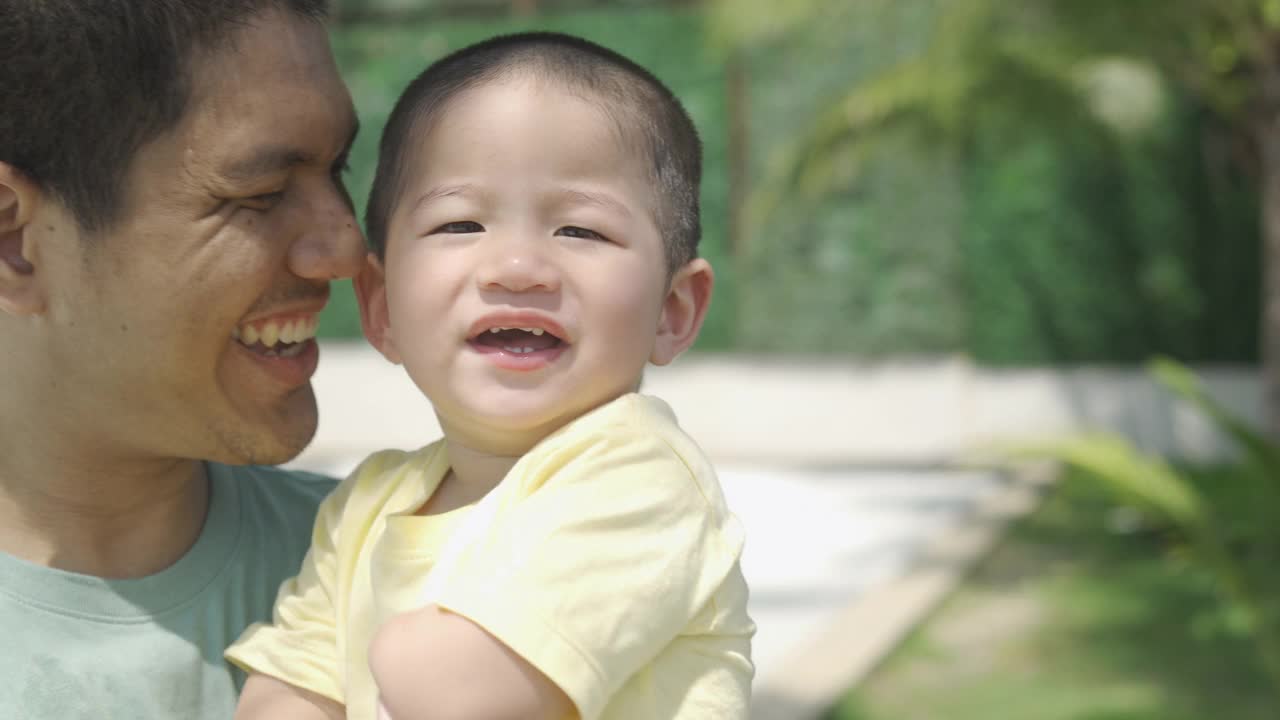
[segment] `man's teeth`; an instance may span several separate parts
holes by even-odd
[[[313,316],[284,322],[274,320],[255,325],[251,324],[238,327],[232,332],[233,338],[246,345],[253,345],[259,343],[269,348],[276,346],[278,343],[291,344],[301,343],[315,336],[319,318]]]
[[[534,352],[534,348],[530,347],[520,347],[504,346],[502,350],[518,354],[522,354]]]
[[[540,336],[544,334],[544,330],[540,328],[524,328],[502,327],[496,327],[489,330],[490,333],[497,333],[509,330],[518,330],[530,333],[536,336]]]

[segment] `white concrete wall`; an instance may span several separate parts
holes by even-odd
[[[689,355],[667,368],[651,368],[643,389],[669,401],[688,430],[717,460],[815,465],[880,464],[930,464],[952,462],[984,444],[1011,438],[1038,437],[1092,426],[1122,431],[1149,448],[1201,458],[1219,451],[1221,443],[1195,413],[1172,401],[1138,369],[1004,370],[981,369],[959,359],[869,364],[829,359],[816,360]],[[302,459],[311,461],[359,455],[380,447],[416,447],[439,436],[439,427],[429,406],[406,375],[361,344],[325,344],[315,384],[321,410],[320,432]],[[1202,376],[1215,396],[1254,423],[1261,421],[1260,388],[1256,368],[1201,368]]]

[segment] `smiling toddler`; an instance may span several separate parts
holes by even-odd
[[[304,569],[279,594],[273,624],[252,627],[227,656],[251,672],[237,717],[287,717],[288,708],[358,718],[746,718],[752,672],[747,590],[739,565],[744,533],[727,506],[712,465],[662,401],[637,392],[646,364],[667,365],[695,341],[714,286],[711,266],[698,256],[701,147],[695,128],[676,97],[651,74],[613,52],[577,38],[547,32],[495,37],[434,63],[406,89],[387,124],[366,219],[376,258],[356,283],[366,337],[385,357],[402,365],[436,410],[445,438],[414,452],[384,451],[370,456],[322,506]]]

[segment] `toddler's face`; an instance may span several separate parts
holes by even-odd
[[[405,152],[412,152],[411,178],[389,225],[384,290],[363,293],[371,317],[385,316],[382,351],[405,368],[433,404],[450,438],[498,452],[519,452],[576,416],[634,388],[647,361],[667,362],[660,331],[669,299],[663,241],[655,221],[653,190],[636,151],[622,144],[615,124],[596,106],[548,82],[511,80],[487,84],[453,99],[434,127]]]

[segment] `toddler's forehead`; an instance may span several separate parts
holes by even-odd
[[[411,175],[427,171],[430,166],[432,152],[440,150],[431,142],[441,128],[453,125],[452,119],[460,113],[473,110],[475,105],[490,100],[493,93],[523,93],[534,102],[550,105],[568,102],[582,105],[593,123],[605,130],[610,145],[620,151],[621,161],[628,167],[617,167],[618,172],[633,170],[644,179],[645,188],[650,197],[647,203],[655,212],[664,199],[653,159],[653,142],[642,129],[644,125],[643,110],[632,103],[555,78],[540,77],[528,72],[511,72],[481,82],[457,93],[432,108],[425,108],[409,135],[407,145],[402,151],[412,153],[408,165]],[[585,157],[593,157],[599,149],[586,142],[572,146],[573,150]],[[465,123],[455,125],[471,131]],[[402,187],[401,194],[409,189]]]

